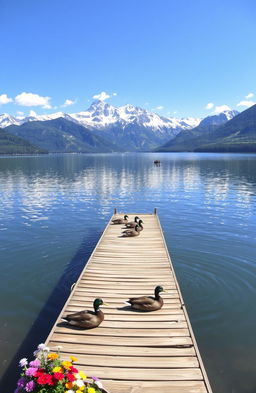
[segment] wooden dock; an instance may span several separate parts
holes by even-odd
[[[61,318],[58,318],[45,343],[53,350],[58,346],[62,346],[61,355],[65,359],[72,354],[79,359],[75,364],[89,376],[98,376],[110,393],[208,393],[212,392],[199,352],[165,242],[160,223],[157,215],[138,214],[143,221],[144,229],[138,237],[130,238],[120,238],[122,225],[112,225],[110,221],[71,293],[59,317],[84,309],[92,309],[92,302],[98,296],[110,305],[102,308],[106,318],[99,327],[91,330],[73,330],[68,327],[58,326]],[[160,311],[145,313],[123,310],[123,302],[132,296],[153,295],[155,285],[162,285],[167,292],[162,294],[164,305]],[[133,220],[134,214],[129,214],[129,219]]]

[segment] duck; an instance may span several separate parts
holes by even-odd
[[[134,237],[139,235],[140,233],[140,231],[138,229],[139,225],[136,225],[135,228],[128,229],[122,232],[123,237]]]
[[[166,292],[163,288],[162,286],[156,286],[154,291],[155,295],[154,297],[152,296],[146,296],[130,298],[127,302],[132,308],[137,310],[149,312],[150,311],[155,311],[161,309],[163,305],[163,300],[158,293],[162,292]]]
[[[134,221],[131,221],[125,224],[126,227],[129,228],[134,228],[137,223],[138,223],[139,217],[137,216],[135,216]]]
[[[83,328],[95,328],[99,326],[102,322],[104,319],[104,313],[98,308],[102,305],[103,305],[107,306],[108,304],[103,302],[103,300],[99,298],[96,298],[93,303],[94,311],[89,311],[85,310],[70,314],[63,318],[61,319],[65,322],[66,322],[71,325]]]
[[[142,231],[144,228],[142,225],[143,221],[141,220],[139,220],[138,225],[138,229],[137,227],[138,231]]]
[[[124,218],[120,218],[114,219],[112,220],[112,224],[124,224],[128,223],[128,215],[124,215]]]

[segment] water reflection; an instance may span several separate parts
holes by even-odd
[[[0,242],[2,286],[0,299],[2,314],[0,324],[1,350],[0,359],[2,374],[63,273],[69,278],[78,273],[115,207],[122,211],[152,212],[157,207],[174,264],[178,275],[200,348],[216,392],[223,393],[229,391],[245,393],[244,386],[248,386],[248,392],[256,387],[251,364],[252,348],[256,350],[254,335],[256,316],[252,312],[256,295],[255,238],[256,155],[180,154],[55,155],[38,157],[0,157],[0,164]],[[44,311],[45,321],[51,320],[56,313],[57,304],[50,304]],[[79,254],[85,259],[74,265],[73,258],[81,248],[82,243],[84,248]],[[247,369],[241,369],[239,376],[240,382],[236,381],[236,374],[242,361],[247,364]],[[64,279],[60,285],[62,291],[67,295],[69,288]],[[46,329],[37,331],[38,341],[43,341]],[[153,164],[155,159],[161,159],[161,167]],[[234,358],[234,354],[241,356],[240,363]],[[16,308],[19,312],[13,313]]]

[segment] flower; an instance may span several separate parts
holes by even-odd
[[[59,356],[58,354],[54,353],[49,353],[47,356],[48,359],[53,360],[57,359]]]
[[[71,361],[76,362],[78,359],[74,356],[70,356]]]
[[[26,392],[32,392],[36,386],[36,383],[34,381],[30,381],[26,384],[25,388]]]
[[[75,386],[76,385],[79,387],[84,387],[84,382],[81,380],[76,380],[75,382]]]
[[[57,373],[61,372],[62,373],[64,371],[62,367],[58,366],[57,366],[53,368],[52,371],[53,373]]]
[[[80,378],[79,377],[83,379],[84,381],[87,377],[83,371],[79,371],[78,375],[80,375],[76,378]]]
[[[39,344],[37,348],[39,348],[37,349],[41,351],[42,350],[43,351],[46,347],[47,346],[43,343]]]
[[[102,383],[98,380],[96,380],[95,383],[99,389],[103,389],[103,387]]]
[[[19,361],[19,365],[22,367],[26,366],[28,363],[27,358],[23,358]]]
[[[89,387],[87,390],[87,393],[96,393],[95,389],[93,387]]]
[[[69,390],[64,393],[75,393],[74,390]]]
[[[64,361],[60,364],[66,369],[69,369],[72,365],[72,363],[68,361]]]
[[[70,382],[74,382],[75,381],[75,377],[72,373],[68,373],[66,376],[67,378]]]
[[[36,373],[38,369],[34,367],[30,367],[25,371],[25,375],[31,377],[31,376],[35,376]]]
[[[60,372],[57,372],[53,374],[53,375],[56,380],[60,380],[64,379],[64,374]]]
[[[66,388],[68,389],[72,389],[74,385],[73,384],[72,382],[67,382],[65,385]]]
[[[19,379],[17,383],[17,387],[22,388],[24,387],[26,383],[26,379],[23,377]]]
[[[38,368],[39,367],[41,363],[40,362],[37,358],[36,360],[30,362],[29,365],[30,367],[34,367]]]

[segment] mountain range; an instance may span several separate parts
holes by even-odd
[[[0,115],[0,127],[5,128],[11,125],[21,126],[30,122],[43,122],[46,127],[50,124],[46,121],[54,120],[58,118],[61,118],[79,125],[83,126],[88,130],[93,131],[93,135],[98,136],[107,140],[115,145],[117,151],[123,150],[134,151],[149,151],[165,143],[169,140],[177,135],[181,130],[194,128],[200,121],[200,119],[190,118],[182,118],[184,119],[162,117],[157,114],[141,108],[130,105],[115,107],[108,104],[103,101],[96,100],[86,111],[72,114],[68,114],[61,112],[48,115],[42,115],[23,117],[15,117],[8,114],[4,114]]]
[[[200,119],[188,118],[184,119],[166,118],[147,110],[130,105],[126,105],[118,108],[101,101],[94,101],[87,111],[73,114],[67,114],[60,112],[49,115],[32,116],[21,118],[6,114],[0,115],[0,123],[5,132],[24,139],[33,145],[49,152],[81,152],[146,151],[241,151],[253,151],[256,140],[255,130],[256,116],[256,105],[240,113],[236,111],[227,111]]]
[[[185,130],[181,131],[177,136],[162,146],[156,149],[156,151],[177,152],[186,151],[209,152],[256,152],[256,105],[254,105],[241,113],[233,111],[233,113],[229,113],[230,117],[228,121],[222,116],[217,119],[213,115],[202,120],[198,126],[188,132]]]

